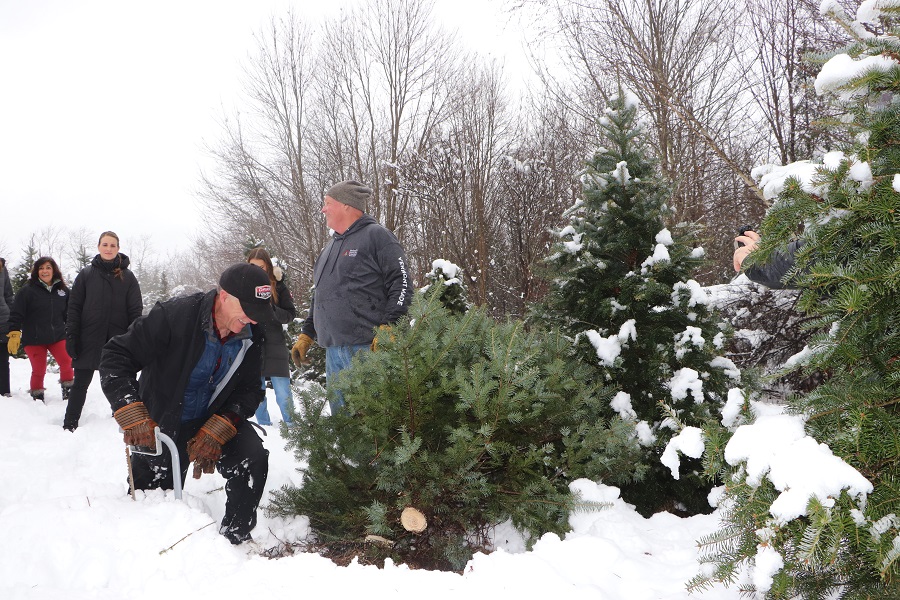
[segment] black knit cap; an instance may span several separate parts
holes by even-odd
[[[219,285],[222,289],[239,300],[242,309],[247,316],[258,323],[264,323],[274,319],[274,312],[272,308],[271,298],[272,292],[269,278],[265,271],[257,266],[250,263],[236,263],[225,269],[220,276]]]
[[[337,201],[355,208],[366,213],[366,205],[368,200],[372,195],[372,190],[359,182],[354,180],[347,180],[334,185],[326,191],[325,195],[330,197]]]

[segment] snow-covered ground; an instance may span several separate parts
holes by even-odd
[[[46,404],[33,401],[27,393],[30,370],[27,360],[11,359],[12,398],[0,398],[0,599],[153,599],[195,597],[222,600],[261,597],[345,598],[518,598],[668,600],[693,598],[738,599],[738,589],[717,587],[702,594],[689,595],[684,584],[698,572],[696,539],[716,529],[716,515],[682,519],[664,512],[646,520],[618,498],[617,489],[582,481],[576,483],[587,498],[614,502],[609,510],[573,515],[571,532],[562,539],[548,533],[527,553],[512,531],[498,534],[499,551],[473,557],[464,574],[411,570],[402,565],[340,567],[317,554],[303,553],[276,559],[263,558],[258,551],[303,538],[309,532],[305,517],[285,521],[266,517],[261,509],[253,543],[235,547],[216,532],[224,510],[223,479],[217,474],[186,482],[182,502],[170,492],[138,493],[136,502],[127,494],[125,449],[96,377],[92,384],[79,429],[71,434],[60,427],[65,409],[54,374],[48,371]],[[285,449],[277,428],[269,428],[264,444],[271,451],[268,490],[300,481],[293,455]],[[280,414],[271,395],[268,408],[274,420]]]

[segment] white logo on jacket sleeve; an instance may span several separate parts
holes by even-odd
[[[396,305],[402,306],[404,305],[408,284],[408,278],[406,268],[402,257],[398,257],[402,278],[402,288]]]
[[[272,294],[271,293],[271,285],[263,285],[255,287],[255,297],[262,299],[270,299]]]

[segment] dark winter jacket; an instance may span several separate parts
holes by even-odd
[[[277,304],[273,298],[274,319],[270,322],[264,323],[265,333],[264,355],[262,375],[270,377],[290,377],[289,364],[290,355],[285,334],[282,326],[289,323],[296,317],[296,310],[289,289],[283,281],[276,280],[276,290],[278,297]]]
[[[324,347],[364,344],[370,343],[374,337],[374,328],[384,324],[392,324],[406,313],[412,298],[412,289],[405,255],[397,237],[365,213],[342,234],[335,234],[317,260],[314,269],[314,292],[309,313],[302,330]]]
[[[50,345],[64,339],[69,295],[68,289],[57,279],[49,290],[42,282],[29,280],[16,294],[9,320],[9,331],[22,330],[21,342],[22,346],[37,345]]]
[[[128,268],[130,259],[122,253],[113,262],[106,262],[98,255],[76,277],[71,290],[66,327],[67,351],[73,359],[73,368],[95,370],[99,367],[101,350],[106,342],[114,336],[124,333],[132,322],[141,315],[143,307],[140,287],[133,273]],[[119,276],[114,275],[115,268],[121,269]]]
[[[805,245],[805,240],[798,240],[789,243],[785,252],[777,251],[772,254],[770,260],[765,264],[752,266],[746,270],[747,277],[757,283],[773,289],[796,289],[796,280],[783,281],[786,275],[794,266],[796,253]]]
[[[0,342],[6,339],[5,335],[9,330],[9,318],[14,298],[10,277],[4,259],[0,257]]]
[[[212,326],[212,312],[217,291],[213,291],[176,298],[157,304],[148,314],[135,320],[125,334],[114,337],[104,346],[99,369],[102,389],[114,411],[130,402],[141,400],[163,432],[173,436],[181,421],[185,394],[191,374],[205,350],[207,333]],[[262,327],[248,326],[252,336],[245,341],[246,350],[228,369],[228,375],[221,381],[218,393],[213,396],[208,414],[233,413],[242,418],[252,416],[265,396],[260,384],[261,372]]]

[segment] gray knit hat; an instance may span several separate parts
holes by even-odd
[[[354,180],[347,180],[334,185],[325,192],[325,195],[330,197],[337,201],[355,208],[366,213],[366,205],[368,200],[372,195],[372,190],[360,183]]]

